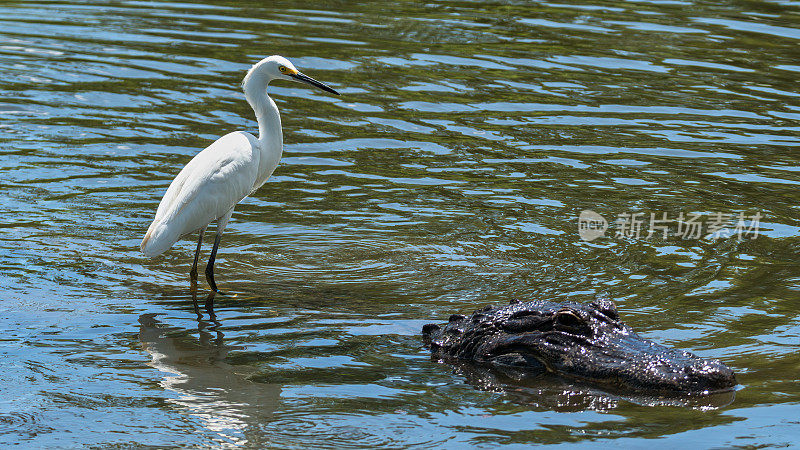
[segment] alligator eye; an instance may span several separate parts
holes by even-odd
[[[570,310],[562,310],[557,312],[555,319],[556,323],[565,327],[573,328],[577,327],[583,323],[583,321],[574,311]]]

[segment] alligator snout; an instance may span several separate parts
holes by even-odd
[[[715,392],[732,388],[737,385],[734,371],[718,360],[702,360],[687,367],[686,373],[693,391]]]

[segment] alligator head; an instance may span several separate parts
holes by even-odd
[[[503,371],[533,375],[548,372],[598,384],[645,391],[681,393],[707,393],[732,389],[737,384],[732,370],[717,360],[707,360],[689,352],[660,345],[639,336],[619,318],[615,305],[609,300],[597,300],[586,304],[571,302],[554,303],[546,301],[514,302],[507,306],[498,308],[488,306],[475,312],[471,316],[452,315],[446,325],[427,324],[423,328],[423,337],[435,357],[441,360],[465,360],[494,367]]]

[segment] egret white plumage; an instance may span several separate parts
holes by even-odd
[[[222,234],[233,212],[235,205],[265,183],[277,166],[282,155],[283,145],[281,121],[277,106],[267,93],[267,85],[274,80],[284,80],[304,82],[329,92],[339,95],[334,89],[298,71],[290,61],[278,55],[273,55],[262,60],[251,67],[244,78],[242,86],[247,101],[255,112],[259,128],[259,138],[249,133],[238,131],[224,135],[199,153],[182,169],[171,183],[160,203],[154,218],[141,243],[141,250],[146,256],[153,257],[163,253],[182,237],[200,231],[190,275],[193,281],[197,279],[197,265],[204,232],[210,223],[216,222],[217,226],[215,240],[205,272],[207,281],[214,291],[218,291],[214,278],[213,267]]]

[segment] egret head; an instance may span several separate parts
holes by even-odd
[[[262,60],[254,65],[248,72],[243,81],[243,87],[245,87],[253,81],[257,79],[262,83],[267,84],[273,80],[279,79],[306,83],[331,93],[339,95],[337,91],[322,83],[298,71],[290,60],[278,55],[273,55]]]

